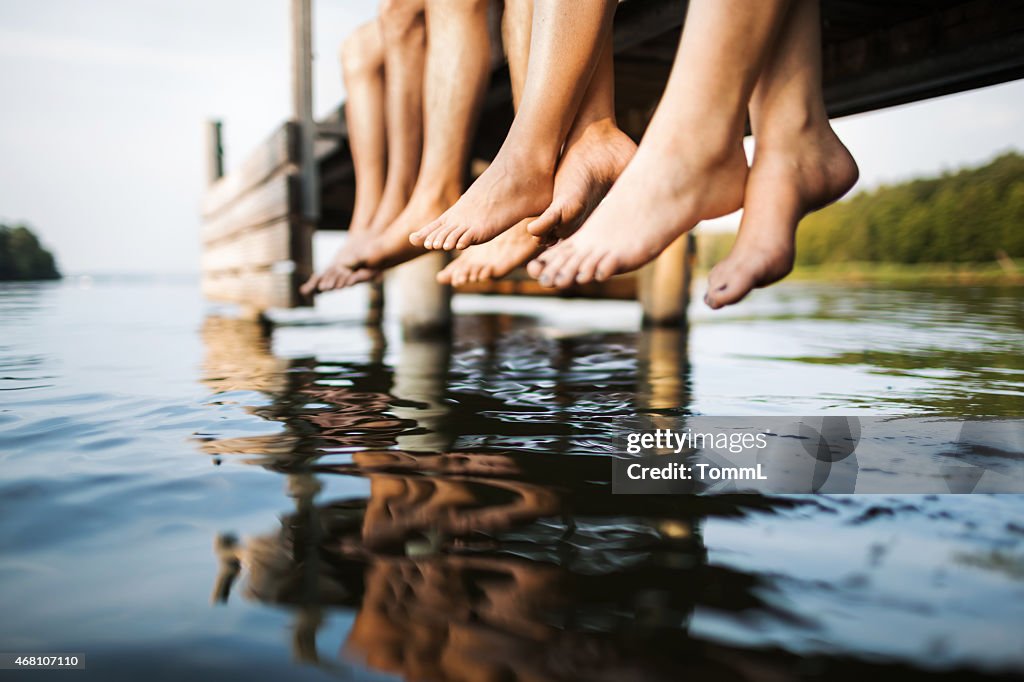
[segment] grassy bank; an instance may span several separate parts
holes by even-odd
[[[850,262],[810,266],[799,266],[787,277],[787,281],[885,282],[932,284],[969,284],[1014,285],[1024,284],[1024,265],[992,262],[969,264],[957,263],[911,264]],[[708,268],[703,264],[698,269],[699,274],[704,275]]]

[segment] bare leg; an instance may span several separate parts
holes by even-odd
[[[381,0],[379,20],[384,51],[385,75],[385,116],[387,135],[387,173],[382,195],[372,220],[367,229],[351,235],[335,260],[336,278],[321,280],[318,287],[321,291],[345,286],[351,283],[354,272],[361,267],[365,251],[392,222],[407,204],[419,170],[423,139],[423,79],[426,47],[425,0]],[[364,270],[358,274],[364,280],[373,275]]]
[[[375,20],[358,27],[343,43],[340,55],[343,76],[347,92],[345,111],[356,178],[355,200],[348,232],[350,237],[361,233],[368,229],[382,195],[385,179],[387,153],[384,116],[385,96],[384,71],[384,53],[379,24]],[[321,273],[315,274],[303,287],[303,294],[308,295],[317,289],[322,279],[330,285],[347,272],[343,247],[338,259]]]
[[[557,160],[599,56],[603,38],[611,28],[615,0],[593,0],[584,4],[561,0],[535,0],[528,71],[521,105],[502,148],[492,163],[455,205],[438,218],[411,235],[411,243],[428,248],[450,250],[488,241],[524,219],[539,215],[551,204]]]
[[[424,249],[411,245],[408,234],[425,223],[434,219],[455,202],[461,192],[472,139],[490,74],[490,38],[487,20],[489,0],[427,0],[426,12],[428,40],[425,94],[425,146],[422,165],[412,194],[406,207],[391,225],[373,239],[362,253],[360,268],[344,284],[351,285],[370,279],[381,270],[409,260],[423,253]]]
[[[468,282],[474,282],[503,277],[534,255],[540,250],[539,241],[526,232],[527,219],[492,241],[467,248],[444,269],[436,277],[440,283],[458,286]],[[502,36],[509,68],[514,108],[518,111],[525,83],[528,64],[533,12],[533,0],[505,0],[502,27]]]
[[[821,87],[821,54],[820,13],[818,0],[794,0],[775,47],[766,64],[750,102],[751,123],[756,142],[754,159],[745,191],[743,216],[737,240],[729,256],[714,268],[709,276],[709,288],[705,300],[713,309],[737,302],[752,289],[773,283],[789,273],[793,266],[795,233],[798,223],[806,214],[838,199],[854,185],[858,176],[857,166],[849,152],[831,129],[825,109]]]
[[[385,48],[387,147],[387,176],[380,204],[371,225],[371,230],[376,232],[385,229],[404,207],[411,193],[418,172],[423,141],[423,81],[426,45],[425,8],[424,0],[382,0],[379,19]]]
[[[439,281],[456,285],[504,277],[545,248],[538,237],[566,236],[576,229],[595,208],[632,157],[637,146],[617,127],[614,106],[614,72],[612,35],[610,31],[606,36],[599,61],[567,139],[555,177],[552,203],[540,217],[524,221],[489,242],[471,246],[445,270],[439,273]],[[510,68],[514,65],[510,57]]]
[[[535,236],[542,236],[556,230],[559,237],[565,237],[574,232],[604,197],[631,159],[636,150],[636,144],[618,128],[615,115],[613,37],[610,31],[606,37],[600,58],[576,119],[568,136],[556,174],[552,203],[539,218],[528,225],[528,231]]]
[[[607,196],[578,232],[541,255],[533,269],[542,284],[599,281],[649,262],[681,234],[693,228],[699,220],[728,214],[741,206],[747,170],[742,144],[746,106],[790,0],[764,0],[753,4],[744,0],[692,0],[689,5],[685,27],[665,94],[634,157]]]

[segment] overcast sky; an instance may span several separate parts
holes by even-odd
[[[203,121],[211,117],[224,119],[229,169],[289,114],[288,0],[0,0],[0,222],[24,221],[34,226],[67,272],[135,271],[186,272],[198,270],[198,206],[204,183]],[[981,162],[1006,149],[1024,149],[1024,80],[987,89],[837,121],[835,127],[861,164],[861,188]],[[316,110],[322,114],[337,105],[343,94],[336,57],[338,43],[353,28],[375,14],[375,0],[314,0]]]

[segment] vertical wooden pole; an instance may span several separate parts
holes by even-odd
[[[224,175],[224,158],[221,120],[207,120],[205,131],[207,155],[207,181],[210,186]]]
[[[298,288],[312,273],[313,266],[312,245],[313,234],[318,223],[320,211],[320,186],[318,168],[314,147],[316,133],[313,110],[312,61],[312,9],[311,0],[291,0],[291,28],[292,104],[293,118],[299,129],[299,152],[301,191],[301,218],[291,220],[291,259],[294,265],[292,273],[292,303],[311,305],[311,301],[302,299]]]
[[[685,326],[687,322],[687,309],[689,302],[692,277],[696,254],[696,242],[693,233],[687,233],[676,240],[652,263],[639,274],[639,297],[643,312],[643,322],[645,326]]]
[[[315,127],[313,115],[312,62],[312,15],[311,0],[291,0],[292,56],[292,103],[293,117],[299,126],[300,142],[300,160],[302,183],[302,207],[304,218],[315,223],[319,216],[319,193],[318,170],[314,153]]]
[[[451,287],[437,283],[436,274],[447,264],[449,256],[444,252],[430,252],[394,269],[393,276],[394,285],[400,293],[400,319],[404,336],[408,338],[416,338],[448,335],[451,330]]]

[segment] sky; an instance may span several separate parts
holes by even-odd
[[[223,119],[228,170],[289,116],[289,0],[0,0],[0,222],[30,224],[57,256],[64,272],[198,272],[199,259],[199,204],[205,185],[204,120]],[[981,163],[1007,149],[1024,150],[1024,80],[980,90],[834,121],[834,127],[860,163],[862,188]],[[314,0],[315,109],[319,115],[334,109],[344,96],[336,54],[343,36],[375,14],[375,0]]]

